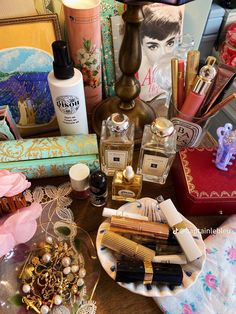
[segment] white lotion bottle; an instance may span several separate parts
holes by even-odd
[[[65,135],[88,134],[88,125],[86,108],[84,91],[83,78],[81,72],[74,68],[68,52],[67,42],[59,40],[53,42],[52,46],[54,58],[53,67],[53,71],[50,72],[48,76],[48,81],[57,119],[61,135]]]

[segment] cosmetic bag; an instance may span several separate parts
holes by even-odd
[[[177,155],[172,168],[172,172],[176,191],[176,195],[178,203],[178,210],[185,215],[203,215],[234,214],[236,213],[236,162],[235,160],[231,166],[228,166],[228,171],[217,169],[214,163],[215,156],[212,154],[216,152],[216,149],[201,149],[197,148],[193,149],[188,148],[180,151]]]
[[[53,137],[28,139],[5,141],[0,142],[0,169],[6,169],[11,171],[24,173],[29,179],[36,178],[60,176],[67,175],[71,166],[77,163],[83,163],[89,166],[91,171],[99,169],[99,163],[97,139],[95,134],[90,134],[88,135],[77,135]]]

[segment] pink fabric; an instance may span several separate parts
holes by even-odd
[[[10,197],[18,194],[24,191],[30,187],[31,183],[27,180],[25,175],[21,173],[9,172],[11,171],[5,170],[0,170],[0,197],[7,196],[5,197]]]
[[[23,208],[6,219],[0,226],[0,258],[6,254],[13,248],[18,244],[27,242],[32,238],[35,233],[37,228],[37,224],[36,219],[41,215],[42,211],[42,207],[39,203],[34,202],[30,206]]]

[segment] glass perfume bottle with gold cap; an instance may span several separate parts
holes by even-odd
[[[103,172],[107,175],[113,175],[116,170],[121,170],[125,169],[127,165],[131,165],[132,164],[134,144],[134,123],[131,123],[126,115],[118,113],[113,113],[108,119],[103,121],[102,126],[100,144],[100,150],[101,168]]]
[[[142,175],[138,175],[134,173],[132,166],[127,166],[125,170],[119,170],[115,172],[112,183],[112,200],[123,201],[130,201],[130,202],[134,201],[140,197],[142,186]]]
[[[137,173],[142,175],[144,181],[148,181],[157,183],[164,184],[167,178],[170,169],[175,157],[176,151],[176,132],[174,126],[172,122],[163,117],[158,117],[160,118],[155,119],[151,125],[146,125],[144,130],[138,164]]]

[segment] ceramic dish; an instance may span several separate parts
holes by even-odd
[[[202,256],[198,259],[192,262],[182,266],[183,272],[183,281],[182,285],[171,289],[166,285],[159,286],[154,284],[151,286],[151,290],[148,290],[144,284],[140,283],[117,283],[121,286],[132,292],[149,297],[159,297],[172,296],[177,294],[191,286],[197,279],[203,267],[206,258],[205,249],[205,245],[201,235],[197,227],[184,217],[181,215],[186,225],[192,234],[197,244],[202,252]],[[113,251],[101,245],[101,242],[104,232],[109,229],[110,223],[110,219],[106,219],[99,227],[96,241],[97,253],[102,266],[109,276],[114,280],[116,276],[116,258]],[[163,216],[157,205],[157,201],[150,198],[144,198],[135,202],[126,204],[120,207],[119,210],[126,211],[148,216],[150,221],[164,221]]]

